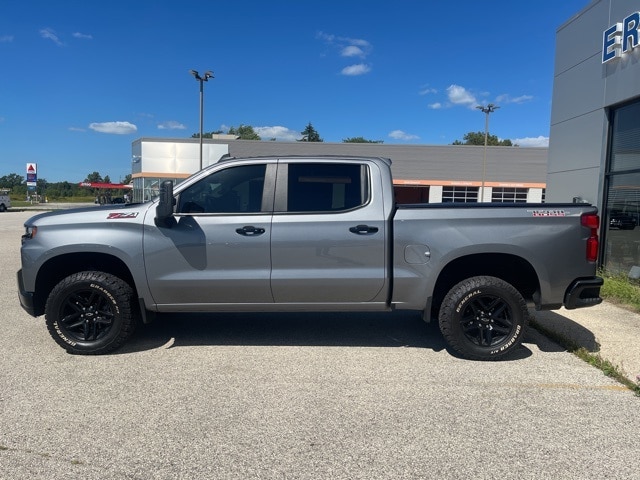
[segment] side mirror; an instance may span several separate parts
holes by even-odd
[[[166,180],[161,183],[159,191],[159,202],[156,208],[156,213],[155,222],[156,226],[170,228],[177,223],[176,222],[173,213],[173,208],[175,204],[175,200],[173,196],[173,182],[170,180]]]

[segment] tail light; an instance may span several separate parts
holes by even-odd
[[[591,213],[581,215],[581,225],[590,229],[590,235],[587,240],[586,249],[586,259],[590,262],[596,262],[598,258],[599,246],[598,228],[600,223],[599,216],[596,214]]]

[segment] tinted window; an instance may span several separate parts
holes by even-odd
[[[348,210],[362,205],[368,201],[368,182],[366,178],[366,166],[360,165],[322,163],[324,164],[288,164],[288,182],[287,211],[292,212],[327,212]]]
[[[605,204],[603,228],[604,232],[605,256],[603,263],[610,272],[629,272],[631,268],[640,264],[640,194],[640,101],[615,109],[612,113],[612,123],[608,170],[606,176]]]
[[[177,210],[178,213],[257,213],[261,211],[262,198],[266,164],[232,167],[215,172],[191,186],[181,193]]]

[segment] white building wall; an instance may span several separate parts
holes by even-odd
[[[429,203],[440,203],[442,202],[442,198],[443,186],[439,185],[437,186],[430,186],[429,191]]]
[[[527,203],[541,203],[543,200],[543,189],[541,188],[529,188],[527,194]]]

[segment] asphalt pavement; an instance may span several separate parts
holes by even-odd
[[[520,348],[509,358],[496,362],[472,362],[457,357],[447,349],[435,324],[425,325],[416,314],[401,312],[390,314],[290,314],[160,315],[156,323],[140,328],[128,344],[114,354],[96,357],[67,355],[49,336],[42,318],[30,318],[18,305],[15,281],[23,221],[34,212],[7,212],[0,215],[0,305],[0,365],[0,479],[254,479],[453,479],[594,478],[639,479],[640,398],[531,328]],[[640,338],[633,320],[621,328],[613,317],[634,318],[607,304],[574,312],[594,314],[596,320],[584,320],[572,312],[536,313],[537,321],[571,327],[604,356],[630,353],[626,341]],[[623,356],[618,362],[635,374],[637,357]]]

